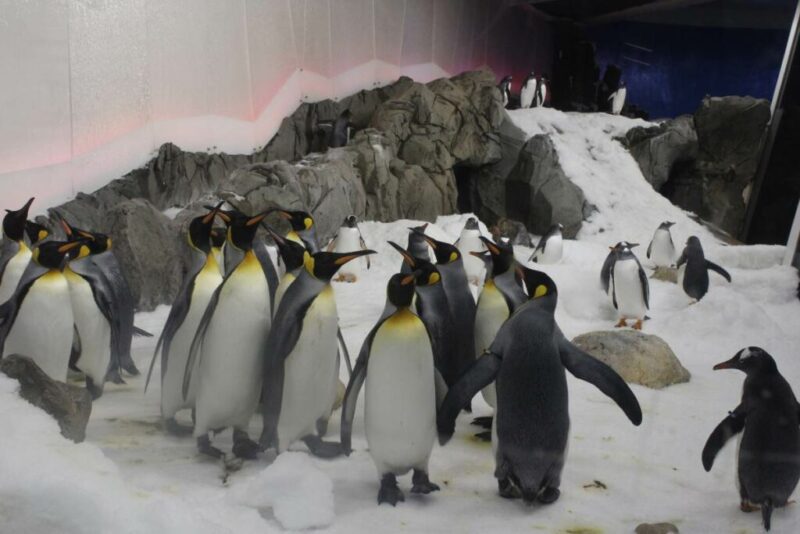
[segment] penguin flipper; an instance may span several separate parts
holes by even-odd
[[[342,354],[345,361],[348,372],[348,376],[351,376],[353,372],[353,368],[351,358],[344,339],[340,328],[337,328],[337,337],[341,354]]]
[[[731,276],[725,269],[718,265],[706,259],[706,268],[712,270],[723,276],[729,283],[733,282]]]
[[[359,234],[359,244],[362,250],[367,250],[368,248],[359,229],[357,227]],[[367,269],[369,270],[371,266],[370,256],[368,255],[363,257],[366,259]]]
[[[274,307],[275,293],[279,283],[277,272],[268,251],[265,243],[261,242],[259,245],[254,247],[255,254],[261,265],[263,271],[266,278],[269,292],[270,302],[270,309],[274,315],[275,312]]]
[[[742,405],[740,405],[720,422],[709,437],[702,452],[702,462],[705,470],[710,471],[716,456],[721,449],[729,439],[743,430],[745,423],[745,414]]]
[[[501,367],[502,359],[499,355],[487,351],[477,358],[469,368],[448,391],[437,413],[437,427],[440,445],[446,444],[454,433],[456,417],[463,407],[467,406],[476,394],[495,379]]]
[[[137,337],[153,337],[153,334],[145,330],[134,325],[133,328],[133,335]]]
[[[610,271],[610,280],[612,295],[612,302],[615,309],[618,309],[618,304],[616,298],[616,287],[614,274],[614,270],[613,265]]]
[[[182,391],[183,399],[186,400],[191,382],[192,373],[203,341],[219,301],[220,292],[230,276],[226,276],[222,283],[216,288],[209,301],[205,311],[199,323],[190,347],[183,378]]]
[[[2,279],[8,262],[19,252],[19,242],[4,238],[0,247],[0,283],[2,283]]]
[[[437,410],[440,409],[445,399],[449,389],[443,376],[438,369],[434,368],[434,381],[435,385],[436,405]]]
[[[679,258],[676,263],[676,267],[678,268],[682,266],[687,260],[686,251],[684,250]]]
[[[645,271],[642,266],[637,259],[638,270],[638,274],[644,302],[647,310],[649,308],[649,282]]]
[[[616,402],[633,424],[637,426],[642,423],[642,414],[640,405],[636,397],[624,380],[609,366],[580,349],[570,342],[561,333],[561,338],[558,342],[559,352],[562,363],[567,370],[577,378],[591,383],[607,396]]]
[[[653,242],[652,239],[648,246],[646,253],[646,257],[650,260],[652,248]]]

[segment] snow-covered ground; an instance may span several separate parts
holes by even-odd
[[[198,456],[193,439],[169,437],[160,430],[158,380],[143,394],[143,377],[129,379],[125,386],[107,385],[105,395],[94,404],[85,444],[76,445],[61,438],[55,422],[17,397],[15,383],[0,375],[0,532],[214,532],[259,533],[311,526],[332,532],[485,532],[624,533],[643,522],[671,521],[683,532],[761,532],[760,515],[740,513],[735,482],[735,442],[723,449],[711,473],[704,472],[699,456],[706,439],[718,422],[738,404],[744,375],[735,371],[711,371],[712,364],[728,359],[743,346],[760,345],[774,356],[782,373],[800,394],[800,303],[795,295],[798,279],[795,269],[779,265],[784,247],[720,245],[680,210],[660,200],[609,140],[609,132],[578,144],[579,131],[625,130],[627,119],[574,116],[577,126],[546,109],[539,118],[554,117],[541,128],[560,128],[556,142],[563,160],[580,168],[593,153],[595,178],[579,184],[599,210],[575,241],[566,241],[562,263],[540,267],[554,278],[559,288],[558,323],[569,337],[592,330],[611,329],[617,317],[599,286],[599,271],[610,244],[623,239],[642,242],[641,254],[660,221],[677,221],[672,233],[677,247],[692,233],[702,237],[708,257],[731,271],[732,285],[713,274],[708,296],[694,306],[675,284],[651,280],[651,318],[644,330],[666,340],[692,375],[690,382],[658,391],[632,385],[643,407],[644,423],[634,428],[614,403],[588,384],[569,377],[572,429],[560,500],[549,506],[528,506],[497,497],[490,445],[474,440],[469,416],[461,415],[453,440],[445,447],[434,446],[430,467],[431,479],[443,489],[427,497],[409,496],[410,477],[399,479],[408,499],[395,508],[376,505],[378,479],[364,439],[363,406],[356,413],[352,456],[328,461],[307,456],[302,445],[278,458],[266,457],[227,474],[221,463]],[[411,220],[388,224],[367,222],[360,226],[368,246],[379,252],[356,284],[334,284],[342,329],[351,354],[355,354],[383,308],[386,280],[400,266],[400,256],[385,242],[390,239],[405,245]],[[774,533],[800,532],[800,509],[792,505],[773,514]],[[455,240],[468,216],[442,216],[429,231],[434,237]],[[164,305],[154,312],[138,314],[137,325],[158,334],[169,309]],[[140,369],[147,369],[156,338],[134,340],[134,356]],[[480,396],[472,402],[476,416],[490,413]],[[338,411],[329,430],[329,439],[338,439]],[[230,432],[218,437],[217,444],[230,451]],[[260,417],[253,418],[251,435],[260,435]],[[520,246],[516,254],[523,262],[532,252]]]

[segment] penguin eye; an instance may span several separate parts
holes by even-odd
[[[540,284],[535,289],[533,297],[534,299],[542,297],[546,295],[548,291],[546,286],[541,284]]]
[[[428,284],[431,285],[438,283],[440,281],[440,277],[439,273],[435,272],[434,272],[429,275]]]
[[[310,229],[313,225],[313,219],[309,217],[306,217],[303,222],[304,222],[304,226],[306,230]]]

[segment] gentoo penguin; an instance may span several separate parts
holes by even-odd
[[[28,220],[25,224],[25,232],[29,249],[37,245],[46,238],[50,236],[50,230],[46,227],[33,221]]]
[[[569,430],[568,395],[565,368],[578,378],[590,382],[615,401],[635,425],[641,424],[642,415],[638,401],[622,378],[608,366],[577,348],[565,339],[555,321],[554,314],[557,302],[557,289],[553,280],[544,273],[518,266],[522,273],[529,297],[501,327],[491,347],[449,391],[439,410],[437,421],[440,443],[444,444],[452,437],[458,412],[474,394],[494,380],[496,385],[497,399],[492,435],[496,466],[495,473],[501,497],[522,498],[527,502],[553,503],[559,496],[560,475],[564,464]]]
[[[304,245],[312,255],[321,250],[316,234],[313,217],[308,212],[302,211],[294,211],[279,209],[270,210],[270,212],[274,211],[278,213],[280,217],[288,221],[291,226],[291,231],[287,233],[286,238]]]
[[[502,79],[499,85],[500,90],[502,99],[503,107],[507,108],[510,101],[510,92],[512,80],[512,75],[508,75]]]
[[[665,221],[661,223],[655,232],[647,250],[647,258],[651,260],[656,267],[668,267],[674,264],[676,252],[672,239],[670,231],[670,227],[674,225],[674,222]]]
[[[520,108],[531,108],[536,93],[537,81],[534,71],[531,71],[527,78],[524,81],[521,88],[520,97]]]
[[[370,332],[364,342],[346,391],[342,412],[341,437],[342,449],[348,456],[351,450],[351,432],[358,396],[362,385],[366,382],[364,417],[365,432],[370,453],[381,481],[377,501],[395,506],[398,501],[404,501],[403,491],[399,489],[396,478],[413,469],[411,493],[425,494],[439,490],[439,486],[429,481],[428,470],[429,459],[436,436],[436,414],[438,403],[447,391],[444,381],[435,369],[431,341],[423,321],[410,310],[414,294],[414,274],[394,274],[388,282],[387,299],[396,309],[390,316],[381,319]]]
[[[18,210],[8,210],[3,220],[3,239],[0,251],[0,305],[8,300],[13,294],[22,275],[31,260],[31,250],[25,243],[25,228],[28,211],[35,198],[30,198],[23,207]]]
[[[649,284],[646,274],[639,261],[630,248],[623,246],[617,254],[611,273],[611,282],[612,302],[619,315],[619,321],[615,327],[626,327],[628,319],[635,320],[633,328],[641,331],[643,321],[649,308]]]
[[[450,386],[472,364],[475,357],[474,348],[474,327],[476,304],[469,286],[461,254],[454,245],[433,239],[429,236],[423,234],[425,239],[433,250],[437,260],[436,267],[441,276],[443,286],[450,308],[455,330],[455,337],[449,341],[456,347],[455,356],[455,365],[443,372],[445,380]]]
[[[537,82],[536,91],[534,99],[533,107],[544,107],[546,102],[547,94],[548,91],[547,80],[545,76],[541,76]]]
[[[557,263],[561,260],[563,253],[563,226],[559,223],[551,226],[546,234],[540,239],[529,260],[533,262],[545,264],[552,264]]]
[[[189,384],[186,396],[183,395],[183,381],[192,342],[212,296],[223,280],[213,249],[211,238],[212,225],[218,213],[218,207],[207,214],[196,217],[190,222],[187,237],[192,256],[190,266],[179,291],[173,302],[169,315],[157,343],[149,369],[145,386],[146,392],[156,359],[161,356],[161,397],[160,408],[165,428],[168,432],[178,435],[191,433],[191,429],[181,427],[174,417],[181,409],[194,409],[196,393],[196,384],[198,375],[196,362],[191,374],[193,379]]]
[[[314,456],[333,457],[342,453],[340,443],[325,442],[319,434],[324,434],[336,394],[339,373],[338,330],[338,315],[331,280],[341,266],[357,258],[375,253],[371,250],[360,250],[349,253],[318,252],[312,255],[306,251],[304,258],[304,267],[285,293],[277,310],[262,355],[264,361],[263,414],[264,423],[261,444],[264,448],[274,448],[279,454],[298,440],[302,440]]]
[[[620,82],[619,86],[616,91],[609,96],[609,101],[612,101],[610,106],[612,114],[619,115],[623,109],[625,103],[627,90],[624,82]]]
[[[690,236],[684,249],[676,264],[678,268],[678,282],[688,296],[698,301],[704,297],[709,287],[708,269],[712,270],[723,276],[730,284],[732,280],[730,274],[724,269],[718,265],[705,259],[704,253],[699,239],[695,236]]]
[[[343,222],[335,239],[332,244],[334,252],[343,253],[358,250],[366,250],[367,246],[358,227],[356,215],[349,215]],[[365,264],[367,270],[371,267],[369,256],[365,256],[362,260],[352,261],[341,267],[334,281],[347,282],[355,282],[358,276],[362,271],[362,265]]]
[[[211,444],[209,432],[233,426],[233,452],[237,457],[253,459],[261,448],[249,438],[247,430],[261,394],[264,345],[272,323],[270,287],[267,276],[268,268],[253,250],[253,241],[257,230],[266,213],[250,217],[236,210],[223,212],[231,218],[228,229],[229,240],[227,244],[242,252],[242,259],[225,278],[213,293],[192,341],[183,377],[182,392],[184,399],[188,399],[192,383],[196,384],[194,433],[199,451],[213,457],[221,457],[223,453]],[[200,361],[195,371],[196,358]]]
[[[428,224],[428,223],[415,227],[410,227],[409,230],[407,251],[412,257],[426,261],[430,261],[429,247],[423,236]],[[400,272],[404,274],[410,273],[414,270],[405,259],[401,263]]]
[[[344,109],[339,115],[334,123],[330,146],[331,148],[347,146],[350,138],[350,131],[351,125],[350,121],[351,117],[351,111],[348,109]]]
[[[301,244],[281,236],[276,232],[268,227],[268,231],[275,242],[280,256],[285,267],[285,271],[275,292],[274,311],[278,308],[285,293],[288,288],[296,278],[304,264],[304,254],[306,249]]]
[[[214,256],[220,271],[223,276],[225,275],[224,249],[227,236],[227,232],[226,228],[216,227],[211,230],[210,238],[211,242],[211,251]]]
[[[463,260],[464,266],[469,282],[478,286],[485,273],[485,265],[481,258],[473,256],[470,252],[481,252],[485,250],[485,246],[481,240],[481,235],[477,218],[471,216],[465,224],[459,238],[455,244],[459,251]]]
[[[761,508],[764,528],[769,532],[773,508],[785,506],[800,477],[800,406],[789,384],[780,373],[774,360],[767,352],[758,347],[749,347],[739,351],[732,359],[714,366],[714,370],[723,369],[737,369],[746,373],[741,402],[711,433],[702,452],[702,462],[706,471],[710,471],[717,453],[732,436],[744,431],[738,448],[738,482],[742,511],[750,512]]]
[[[13,295],[0,306],[0,355],[5,356],[17,353],[30,356],[46,374],[55,380],[66,381],[73,338],[73,316],[68,283],[62,272],[69,253],[81,245],[83,241],[47,241],[32,250],[31,261],[23,274]]]
[[[631,249],[640,245],[637,243],[631,243],[624,241],[620,241],[616,245],[609,247],[610,251],[605,260],[601,270],[600,280],[603,291],[610,296],[611,294],[611,276],[612,270],[620,252],[625,248]]]

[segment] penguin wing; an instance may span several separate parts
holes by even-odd
[[[716,456],[721,449],[729,439],[743,430],[745,423],[745,413],[741,403],[734,411],[730,412],[728,416],[719,423],[709,437],[702,452],[702,462],[705,470],[710,471]]]
[[[15,241],[5,238],[0,246],[0,283],[2,280],[7,263],[19,252],[19,244]]]
[[[613,252],[608,254],[601,269],[601,286],[607,294],[609,289],[610,283],[611,271],[615,260]]]
[[[712,270],[723,276],[729,283],[733,282],[731,276],[725,269],[718,265],[710,261],[706,260],[706,268]]]
[[[195,367],[195,363],[201,346],[218,303],[220,293],[229,277],[226,275],[221,284],[216,288],[209,301],[205,311],[198,325],[197,330],[190,346],[189,352],[184,373],[182,388],[183,399],[186,399],[191,381],[192,371]]]
[[[483,388],[494,381],[501,367],[502,359],[500,355],[487,351],[475,360],[467,370],[448,391],[437,413],[437,427],[440,445],[446,444],[454,433],[456,417],[462,408],[468,405],[472,398]]]
[[[130,349],[133,332],[134,312],[135,302],[128,283],[124,276],[119,261],[111,250],[91,257],[93,262],[100,268],[101,274],[105,277],[113,298],[113,309],[115,313],[115,321],[118,332],[116,349],[112,351],[112,361],[116,362],[117,368],[123,368],[128,372],[134,375],[140,374],[131,357]],[[115,327],[112,322],[112,332]]]
[[[652,239],[648,246],[646,254],[646,257],[649,259],[651,257],[651,253],[653,244],[653,240]]]
[[[610,276],[612,296],[612,302],[615,309],[618,309],[618,304],[616,298],[616,286],[615,282],[614,269],[612,264],[610,271]]]
[[[529,259],[529,261],[537,262],[537,257],[539,253],[544,253],[546,245],[547,236],[545,236],[540,239],[535,248]]]
[[[270,301],[270,310],[274,310],[275,293],[279,282],[278,275],[268,251],[265,243],[261,242],[258,245],[254,246],[254,251],[256,256],[260,263],[266,278],[268,286]]]
[[[355,227],[357,228],[359,235],[359,244],[361,249],[363,250],[367,250],[368,248],[358,226]],[[368,255],[363,257],[366,259],[367,269],[369,270],[371,266],[371,263],[370,256]]]
[[[340,328],[337,328],[337,336],[339,348],[340,355],[343,355],[346,365],[348,371],[348,375],[351,376],[353,372],[352,361]],[[338,370],[338,364],[337,367]]]
[[[679,258],[676,263],[676,267],[678,267],[678,268],[682,265],[687,262],[687,257],[685,249],[684,250]]]
[[[558,345],[561,362],[567,370],[577,378],[591,383],[607,396],[616,402],[633,424],[637,426],[642,423],[642,414],[640,406],[636,397],[624,380],[609,366],[577,347],[564,337],[559,328],[555,334],[560,337]]]
[[[636,260],[638,267],[638,274],[644,302],[647,310],[649,308],[649,282],[646,273],[638,259]]]
[[[13,325],[23,301],[30,288],[37,279],[48,272],[48,269],[40,266],[35,262],[31,261],[23,272],[16,289],[11,297],[4,303],[0,307],[0,359],[2,357],[5,341]]]

